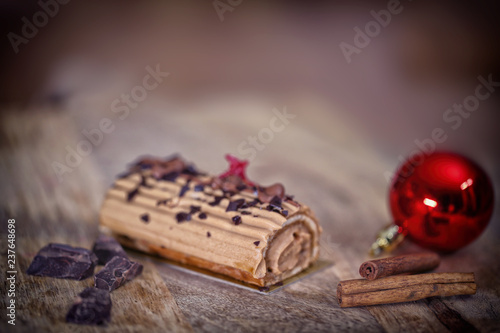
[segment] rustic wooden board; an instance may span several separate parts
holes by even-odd
[[[66,324],[62,320],[71,300],[88,281],[80,282],[29,277],[20,274],[18,332],[36,328],[40,331],[163,331],[304,331],[401,331],[432,332],[474,330],[489,332],[500,330],[500,269],[497,259],[500,255],[499,236],[494,220],[485,234],[474,244],[452,255],[444,256],[438,271],[472,271],[476,273],[478,292],[475,296],[439,298],[403,304],[341,309],[335,297],[338,281],[357,277],[358,264],[368,258],[366,252],[377,231],[389,221],[386,203],[387,182],[382,173],[395,169],[379,155],[338,115],[310,101],[288,100],[288,110],[297,115],[255,158],[249,171],[250,178],[267,185],[277,181],[285,183],[288,191],[313,207],[323,227],[321,258],[335,263],[332,267],[269,295],[263,295],[178,270],[160,260],[133,252],[134,258],[146,265],[143,276],[112,293],[114,304],[112,322],[107,329],[84,328]],[[167,113],[150,100],[124,122],[116,122],[116,128],[72,174],[66,175],[63,183],[57,182],[50,166],[50,161],[64,159],[64,146],[78,143],[77,133],[107,114],[87,114],[83,121],[63,113],[27,114],[15,115],[2,122],[7,140],[1,145],[2,207],[4,216],[18,219],[19,270],[24,271],[38,249],[50,241],[90,247],[97,234],[97,212],[106,186],[137,155],[148,153],[163,156],[179,152],[205,170],[216,174],[227,168],[223,156],[226,152],[237,153],[237,146],[250,135],[257,135],[273,116],[271,104],[252,102],[211,106],[188,105],[187,112]],[[397,253],[420,251],[415,245],[405,244]],[[6,320],[2,312],[0,327],[3,332]],[[106,109],[106,105],[96,105],[95,109]]]

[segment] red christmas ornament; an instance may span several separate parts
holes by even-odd
[[[437,152],[426,156],[421,156],[419,160],[407,160],[398,170],[391,186],[389,196],[391,210],[394,218],[394,222],[399,228],[398,232],[408,236],[416,243],[429,249],[447,252],[454,251],[464,247],[474,240],[484,231],[492,215],[494,200],[493,188],[488,177],[481,167],[466,157],[453,153]]]

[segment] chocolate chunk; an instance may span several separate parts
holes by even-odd
[[[190,164],[192,165],[187,165],[182,171],[183,174],[186,174],[196,176],[200,174],[194,165]]]
[[[223,196],[215,196],[214,201],[209,203],[210,206],[215,206],[219,205],[221,201],[226,197]]]
[[[241,216],[237,215],[233,217],[232,220],[236,226],[237,225],[238,225],[242,223],[242,221]]]
[[[141,175],[141,179],[140,186],[142,186],[148,188],[152,188],[152,186],[147,184],[147,178],[143,175]]]
[[[256,241],[252,243],[256,245],[254,246],[259,246],[260,242],[261,241]]]
[[[211,233],[207,231],[207,237],[211,237]]]
[[[110,260],[104,267],[101,271],[94,276],[94,285],[96,288],[103,289],[107,290],[111,292],[124,284],[128,281],[133,279],[142,273],[143,267],[141,264],[131,261],[126,258],[121,257],[117,256]]]
[[[95,266],[97,265],[98,259],[95,254],[89,250],[62,244],[51,243],[41,249],[37,254],[30,265],[26,273],[30,275],[67,279],[82,280],[87,278],[93,275]]]
[[[106,290],[99,289],[88,287],[81,292],[66,315],[66,322],[84,325],[106,325],[110,320],[112,303],[111,302],[110,293]]]
[[[274,196],[269,203],[269,205],[273,206],[277,208],[282,208],[282,201],[278,196]]]
[[[242,211],[241,214],[244,215],[251,215],[252,213],[248,211]]]
[[[183,212],[179,212],[181,213],[176,214],[176,218],[178,223],[181,223],[185,221],[190,221],[191,219],[191,215],[187,213]]]
[[[180,174],[180,173],[176,171],[173,171],[163,175],[161,178],[161,179],[166,181],[175,182],[176,180]]]
[[[231,201],[230,201],[226,210],[226,212],[235,211],[241,207],[245,202],[245,199],[237,199],[239,200]]]
[[[113,257],[118,256],[128,258],[127,254],[122,247],[113,237],[105,235],[100,235],[96,241],[94,245],[92,250],[98,259],[98,264],[103,265],[110,261]]]
[[[183,186],[180,191],[179,196],[179,197],[183,197],[185,193],[189,190],[189,182]]]
[[[197,192],[203,192],[204,190],[204,185],[202,184],[198,184],[200,185],[195,185],[194,187],[194,191]]]
[[[200,212],[201,208],[202,207],[198,206],[191,205],[190,208],[190,213],[188,214],[195,214],[199,212]]]
[[[284,217],[287,217],[288,215],[288,210],[282,210],[281,213]]]
[[[199,218],[203,220],[207,218],[207,214],[202,212],[202,213],[199,214],[198,217]]]
[[[258,204],[262,203],[259,199],[255,198],[257,199],[252,200],[254,201],[248,202],[247,201],[246,205],[249,206],[244,208],[254,207]]]
[[[140,216],[140,219],[145,223],[149,223],[150,219],[150,218],[148,213],[144,213],[144,214]]]
[[[166,205],[169,200],[170,199],[165,199],[163,200],[158,200],[157,204],[156,205],[156,206],[165,205]]]
[[[130,191],[127,195],[127,201],[131,202],[130,201],[139,193],[139,188],[135,188],[134,190]]]

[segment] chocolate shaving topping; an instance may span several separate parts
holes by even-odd
[[[190,164],[192,165],[187,165],[182,171],[183,174],[192,175],[192,176],[196,176],[200,175],[200,174],[194,165]]]
[[[288,210],[282,210],[281,213],[284,217],[287,217],[288,215]]]
[[[258,288],[260,292],[266,292],[270,290],[270,288],[266,286],[264,287],[260,287]]]
[[[246,203],[247,207],[244,208],[254,207],[258,204],[263,203],[257,198],[256,197],[253,201],[249,202]]]
[[[202,213],[199,214],[198,217],[199,218],[203,220],[207,218],[207,214],[202,212]]]
[[[261,241],[256,241],[252,243],[256,246],[259,246],[260,242]]]
[[[247,185],[243,184],[240,184],[236,186],[236,189],[241,192],[242,191],[247,188]]]
[[[178,177],[179,177],[180,173],[181,172],[173,171],[166,174],[162,175],[160,179],[163,180],[173,182],[175,182]]]
[[[226,212],[235,211],[236,211],[245,203],[245,199],[237,199],[239,200],[231,201],[230,201],[226,210]]]
[[[147,178],[143,175],[141,175],[141,179],[140,186],[142,186],[148,188],[152,188],[152,186],[148,185],[146,181],[147,181]]]
[[[280,281],[276,283],[272,286],[274,286],[278,287],[283,286],[283,281]]]
[[[157,200],[159,201],[157,202],[156,206],[165,205],[168,203],[169,199],[165,199],[161,200]]]
[[[269,203],[269,205],[271,205],[275,207],[276,208],[282,209],[282,203],[281,199],[277,196],[274,196]]]
[[[211,233],[207,231],[207,237],[211,237]]]
[[[200,212],[201,208],[202,207],[198,206],[191,205],[190,208],[190,213],[188,214],[194,214],[198,212]]]
[[[176,214],[176,219],[178,223],[181,223],[185,221],[190,221],[191,219],[191,215],[187,213],[183,212],[179,212],[181,213]]]
[[[247,211],[242,211],[241,214],[244,215],[251,215],[251,212]]]
[[[130,201],[139,193],[139,188],[135,188],[134,190],[130,191],[127,195],[127,201],[131,202]]]
[[[146,213],[142,215],[141,214],[140,219],[145,223],[149,223],[150,219],[149,214]]]
[[[209,203],[210,206],[215,206],[219,205],[221,201],[226,197],[223,196],[215,196],[214,201]]]
[[[194,191],[197,192],[203,192],[204,190],[204,185],[202,184],[198,184],[200,185],[195,185],[194,187]]]
[[[185,193],[189,190],[189,185],[190,181],[188,181],[181,189],[179,195],[179,197],[183,197]]]
[[[237,225],[238,225],[242,223],[242,221],[241,216],[237,215],[233,217],[232,220],[236,226]]]

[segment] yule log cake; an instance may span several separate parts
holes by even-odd
[[[202,268],[262,287],[273,285],[304,270],[318,259],[321,228],[310,208],[286,194],[283,185],[279,184],[264,187],[249,181],[243,172],[247,164],[229,155],[225,156],[231,164],[230,169],[220,176],[211,176],[199,171],[179,157],[164,160],[156,158],[144,158],[133,164],[127,172],[119,177],[108,191],[100,212],[101,229],[112,234],[125,245],[148,253],[162,256],[172,260]]]

